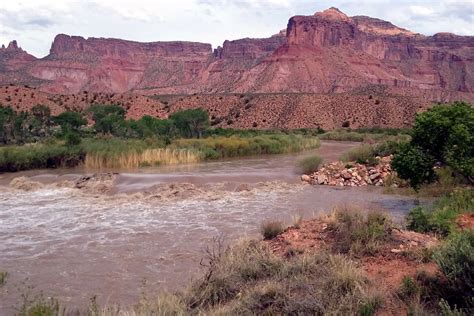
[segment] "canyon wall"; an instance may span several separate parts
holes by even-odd
[[[339,103],[357,107],[353,100],[365,100],[383,90],[381,97],[387,98],[400,96],[428,102],[448,102],[456,100],[474,101],[474,37],[442,33],[429,36],[414,33],[383,20],[362,16],[349,17],[334,7],[310,16],[297,16],[290,18],[286,29],[268,38],[258,39],[248,38],[224,42],[222,46],[213,50],[210,44],[187,42],[162,42],[142,43],[117,39],[89,38],[60,34],[54,39],[48,56],[38,59],[19,48],[15,41],[0,49],[0,85],[23,85],[34,88],[37,95],[44,92],[52,95],[69,95],[84,107],[92,102],[91,95],[139,95],[139,106],[145,107],[152,102],[156,108],[162,106],[146,96],[172,94],[177,95],[206,94],[283,94],[291,96],[317,94],[332,95]],[[316,103],[301,101],[307,107],[333,108],[330,102],[314,96],[305,98]],[[21,109],[21,102],[35,102],[28,93],[24,97],[11,95],[11,90],[5,98],[14,98]],[[130,100],[122,103],[130,107],[137,103]],[[294,111],[285,105],[284,113]],[[10,101],[0,100],[5,105]],[[259,126],[266,126],[262,120]],[[273,101],[278,104],[284,101]]]

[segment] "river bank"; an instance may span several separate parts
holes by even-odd
[[[25,284],[36,285],[36,292],[42,291],[74,306],[84,306],[92,296],[97,294],[99,303],[133,304],[139,299],[143,279],[147,280],[146,289],[152,293],[165,289],[179,289],[193,276],[199,274],[199,264],[204,249],[215,236],[223,235],[228,242],[244,236],[258,236],[260,222],[278,217],[290,225],[295,217],[310,218],[342,205],[364,208],[385,209],[400,220],[418,201],[412,197],[382,195],[380,188],[336,188],[306,185],[299,180],[299,174],[294,168],[294,162],[307,155],[318,154],[328,162],[335,159],[356,143],[322,142],[320,148],[306,153],[237,159],[198,164],[144,168],[134,172],[118,171],[110,190],[105,192],[58,185],[67,181],[74,184],[83,177],[92,175],[81,169],[65,169],[25,172],[1,175],[2,191],[0,202],[1,227],[0,231],[1,269],[9,273],[8,281],[1,291],[2,298],[0,310],[6,311],[18,303],[21,293],[17,288],[25,289]],[[37,188],[27,191],[9,187],[12,178],[26,176],[27,180],[41,183]]]

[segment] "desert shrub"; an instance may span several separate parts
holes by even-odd
[[[372,146],[368,145],[362,145],[357,147],[356,147],[349,150],[342,155],[341,160],[345,162],[350,162],[354,161],[358,163],[364,164],[368,162],[368,160],[372,158],[373,157],[372,150]]]
[[[260,231],[265,240],[273,239],[274,238],[280,234],[285,230],[285,226],[282,222],[278,221],[266,221],[261,224]]]
[[[377,253],[384,244],[390,240],[391,236],[392,223],[390,217],[385,213],[378,211],[371,211],[366,214],[359,211],[349,210],[336,210],[334,216],[335,220],[331,225],[331,229],[335,232],[337,248],[344,253],[349,253],[356,256],[363,255],[372,255]]]
[[[317,171],[322,161],[322,158],[316,155],[314,155],[305,158],[299,161],[298,162],[298,166],[301,171],[305,174],[311,174]]]

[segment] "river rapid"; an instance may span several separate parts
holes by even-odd
[[[320,149],[298,154],[269,156],[211,162],[193,165],[168,166],[119,172],[105,185],[92,186],[83,191],[70,184],[93,171],[80,169],[46,170],[0,175],[0,271],[8,271],[7,283],[0,288],[0,315],[14,314],[13,307],[22,304],[21,295],[27,292],[34,294],[41,291],[47,296],[53,296],[70,307],[85,307],[92,296],[97,295],[100,303],[128,305],[136,303],[143,290],[152,294],[158,291],[180,289],[193,277],[199,276],[201,259],[205,248],[215,236],[223,236],[227,242],[243,237],[258,237],[259,224],[266,219],[278,219],[290,224],[293,217],[300,215],[307,218],[329,211],[335,207],[379,208],[387,211],[399,220],[416,204],[413,198],[381,194],[381,188],[340,188],[302,184],[295,168],[296,161],[307,155],[316,153],[328,161],[337,160],[343,151],[359,144],[340,142],[322,142]],[[32,186],[10,186],[11,179],[21,176],[32,182]]]

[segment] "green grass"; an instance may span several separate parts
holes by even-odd
[[[288,153],[306,150],[316,148],[320,145],[318,138],[310,136],[277,134],[264,135],[245,137],[232,136],[228,137],[221,136],[211,137],[200,139],[179,139],[172,142],[171,147],[173,148],[193,150],[199,152],[204,160],[244,156],[260,155],[265,154],[275,154]]]
[[[431,208],[417,207],[410,211],[407,217],[407,227],[412,230],[420,232],[431,232],[446,236],[455,231],[456,229],[456,220],[458,216],[464,213],[470,213],[474,212],[474,190],[471,188],[458,188],[451,193],[437,200]]]
[[[257,136],[233,136],[227,137],[221,136],[198,139],[176,139],[170,144],[161,138],[139,139],[123,139],[111,137],[84,138],[79,145],[69,146],[58,140],[21,146],[10,146],[0,147],[0,172],[12,172],[31,169],[46,168],[73,167],[84,163],[91,168],[136,168],[142,165],[154,165],[158,164],[196,162],[202,160],[255,155],[289,153],[318,147],[320,143],[318,137],[278,133],[280,134],[265,134]],[[170,149],[161,151],[157,149]]]
[[[301,172],[305,174],[311,174],[317,171],[322,161],[322,158],[316,155],[314,155],[302,159],[302,160],[298,161],[297,165]]]
[[[22,170],[46,168],[70,167],[77,165],[83,161],[85,153],[81,147],[70,147],[59,144],[32,144],[32,145],[0,147],[0,172],[13,172]]]

